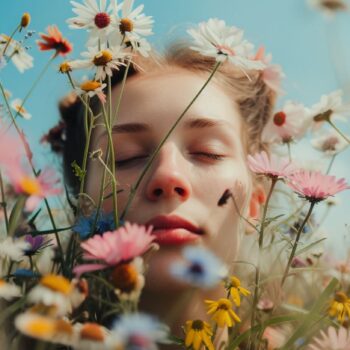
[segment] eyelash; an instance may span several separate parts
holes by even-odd
[[[136,156],[129,158],[121,160],[119,160],[115,162],[117,167],[122,167],[130,164],[131,162],[139,160],[144,160],[142,159],[148,158],[148,155],[139,155],[141,156]],[[222,155],[204,152],[193,152],[195,153],[190,153],[190,155],[195,156],[203,156],[211,160],[215,160],[218,161],[223,159],[225,157]]]

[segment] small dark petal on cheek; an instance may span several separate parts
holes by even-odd
[[[227,188],[219,199],[217,203],[218,207],[219,205],[220,207],[225,205],[229,199],[230,198],[232,197],[232,193],[231,190],[228,189]]]

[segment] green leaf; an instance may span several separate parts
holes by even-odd
[[[80,181],[82,181],[86,174],[86,171],[82,170],[80,166],[77,163],[75,159],[71,164],[72,169],[73,167],[73,172],[75,176],[79,178]]]
[[[297,256],[307,251],[316,245],[320,243],[325,240],[326,240],[326,238],[322,238],[318,240],[313,242],[308,245],[297,250],[295,254]]]
[[[66,231],[72,229],[72,226],[69,226],[69,227],[53,229],[48,230],[36,231],[32,231],[25,234],[33,235],[31,236],[44,235],[59,232]]]
[[[319,318],[321,312],[329,298],[334,291],[338,284],[338,279],[333,278],[326,288],[314,304],[312,308],[309,313],[305,316],[303,321],[297,328],[288,341],[280,350],[290,350],[293,346],[296,340],[304,336],[308,331],[310,326],[315,319]]]
[[[11,212],[9,220],[9,225],[8,234],[10,237],[14,233],[17,226],[18,226],[18,222],[21,217],[23,210],[25,204],[26,198],[25,196],[20,196],[16,202]]]

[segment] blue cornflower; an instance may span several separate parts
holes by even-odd
[[[228,270],[224,263],[220,260],[208,250],[200,246],[190,246],[183,249],[183,256],[186,261],[180,261],[174,262],[171,266],[170,271],[174,277],[198,287],[205,288],[212,288],[227,276]]]
[[[77,221],[73,228],[73,231],[79,234],[81,239],[85,239],[89,237],[93,234],[102,234],[105,232],[114,230],[116,228],[114,222],[113,213],[105,213],[102,211],[99,212],[98,218],[95,227],[94,232],[92,232],[94,225],[96,217],[96,210],[89,216],[80,216]]]
[[[41,275],[37,273],[32,271],[33,270],[20,268],[14,271],[12,275],[15,277],[20,278],[29,278],[38,277]]]

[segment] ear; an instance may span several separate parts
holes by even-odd
[[[249,210],[248,215],[250,219],[255,219],[259,218],[261,205],[265,203],[266,199],[265,189],[264,188],[261,184],[258,184],[254,186],[252,193],[251,200],[250,198]]]

